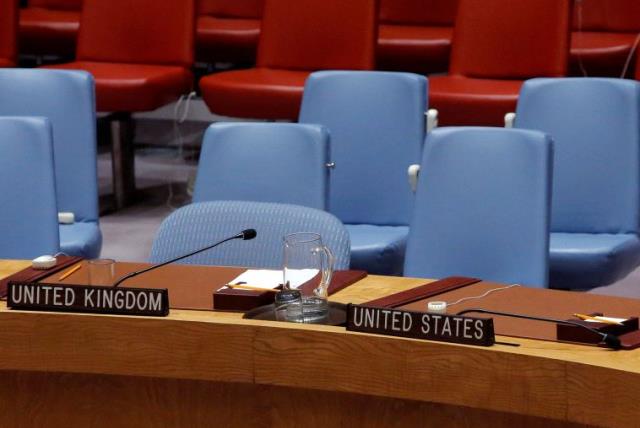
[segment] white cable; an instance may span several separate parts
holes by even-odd
[[[174,107],[174,122],[178,122],[179,113],[180,107],[182,104],[184,100],[185,96],[183,93],[179,98]]]
[[[190,112],[191,102],[197,93],[193,91],[187,95],[181,95],[174,107],[174,119],[173,123],[174,137],[177,141],[178,151],[176,157],[179,161],[178,164],[184,164],[184,138],[180,127],[186,120]],[[172,180],[170,179],[167,184],[168,190],[168,195],[166,205],[170,209],[174,210],[178,208],[173,203],[174,193],[172,185]],[[180,114],[180,109],[184,102],[184,110]]]
[[[468,297],[462,298],[456,301],[451,303],[447,303],[447,307],[453,306],[466,301],[480,299],[485,297],[494,292],[507,290],[508,289],[521,286],[520,284],[512,284],[507,286],[496,288],[489,290],[483,294],[478,296]]]
[[[188,116],[190,110],[191,102],[196,95],[195,91],[190,92],[185,99],[185,106],[183,114],[180,117],[180,119],[178,119],[178,123],[183,124]]]
[[[578,24],[577,32],[579,37],[582,38],[583,30],[583,1],[579,0],[577,2],[577,17],[578,21],[577,26]],[[588,77],[588,74],[585,68],[580,50],[578,50],[577,56],[578,60],[578,64],[583,77]]]
[[[625,78],[632,59],[637,49],[640,42],[640,32],[636,37],[625,63],[622,73],[620,77],[621,78]]]

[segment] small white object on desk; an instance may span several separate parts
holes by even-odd
[[[40,270],[45,270],[53,267],[57,264],[57,260],[54,256],[48,255],[43,255],[32,260],[32,268]]]
[[[447,303],[443,301],[431,301],[433,302],[428,302],[427,308],[427,312],[437,314],[446,314],[447,312]]]

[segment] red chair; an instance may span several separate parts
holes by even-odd
[[[114,167],[114,188],[117,208],[125,205],[131,197],[134,187],[133,148],[130,112],[151,111],[175,100],[181,95],[190,91],[193,77],[190,69],[193,63],[195,9],[193,0],[85,0],[81,18],[76,61],[48,67],[54,68],[87,70],[95,77],[97,111],[115,113],[112,128]]]
[[[212,112],[226,116],[250,118],[297,120],[305,81],[310,72],[325,69],[343,69],[366,70],[374,67],[374,53],[377,34],[377,0],[266,0],[258,52],[257,67],[252,69],[217,73],[201,78],[200,85],[204,100]]]
[[[16,65],[17,53],[17,31],[18,13],[17,0],[0,0],[0,67],[12,67]]]
[[[571,13],[570,0],[461,0],[455,26],[450,71],[448,76],[431,77],[429,83],[430,107],[439,110],[439,124],[444,125],[486,125],[503,126],[505,113],[514,111],[522,82],[529,78],[541,76],[564,76],[567,70]]]
[[[196,38],[196,59],[206,62],[254,63],[260,32],[263,4],[263,0],[199,0],[198,5],[197,33]]]
[[[573,74],[579,75],[620,77],[640,30],[640,0],[582,0],[574,5],[574,21],[571,48],[571,70]]]
[[[381,0],[380,9],[380,22],[377,52],[377,65],[379,69],[410,71],[422,73],[428,73],[446,71],[448,67],[453,29],[458,0]]]
[[[82,6],[82,0],[29,0],[28,7],[20,10],[19,26],[20,48],[22,53],[38,55],[55,55],[71,57],[75,54],[77,36],[80,23],[80,14]]]

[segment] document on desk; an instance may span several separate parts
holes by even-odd
[[[283,283],[283,270],[278,270],[249,269],[228,283],[232,285],[245,284],[256,288],[275,289]],[[297,270],[291,270],[287,272],[290,279],[290,284],[292,288],[297,288],[315,277],[318,273],[318,269],[301,269]]]

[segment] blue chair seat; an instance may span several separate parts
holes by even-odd
[[[334,216],[324,211],[297,205],[242,201],[216,201],[194,203],[178,209],[163,221],[154,241],[150,258],[151,263],[159,263],[204,247],[248,228],[255,228],[258,236],[250,241],[231,241],[218,248],[195,255],[179,262],[187,264],[234,266],[268,269],[283,269],[283,236],[298,232],[312,232],[321,235],[323,244],[330,248],[335,257],[334,270],[348,270],[349,262],[349,236],[343,224]]]
[[[40,117],[0,117],[0,258],[11,259],[30,259],[47,254],[56,254],[59,250],[59,239],[54,170],[54,159],[51,122],[47,119]]]
[[[59,247],[67,254],[88,257],[97,257],[100,251],[101,241],[100,232],[92,229],[99,227],[98,194],[96,152],[96,123],[94,79],[89,73],[78,71],[31,69],[5,69],[0,71],[0,116],[39,116],[48,118],[52,125],[55,174],[55,191],[57,212],[74,212],[76,222],[81,226],[58,227],[61,240]],[[88,242],[80,242],[85,237]]]
[[[589,288],[602,285],[608,285],[622,278],[632,271],[640,262],[640,239],[634,234],[602,234],[580,233],[552,233],[550,240],[550,283],[552,287],[561,288]]]
[[[425,112],[427,108],[428,83],[425,77],[408,73],[357,71],[320,71],[312,74],[306,82],[299,123],[321,124],[329,130],[331,141],[331,160],[335,165],[330,174],[329,211],[346,224],[352,240],[352,269],[364,269],[373,274],[400,275],[403,270],[403,260],[414,196],[407,182],[407,170],[411,164],[419,164],[425,133]]]
[[[60,251],[66,254],[81,256],[90,259],[99,257],[102,244],[102,235],[98,224],[93,222],[78,222],[73,224],[67,224],[59,225],[60,245]]]
[[[409,230],[409,226],[382,226],[363,224],[356,225],[346,225],[351,241],[351,269],[365,270],[371,274],[402,275],[406,245]]]
[[[553,175],[550,268],[550,286],[562,288],[585,289],[609,284],[626,275],[640,260],[640,249],[637,236],[640,232],[640,134],[638,123],[640,115],[640,84],[631,80],[595,78],[545,78],[528,80],[524,85],[519,98],[515,124],[517,128],[539,130],[552,136],[554,141],[554,165]]]

